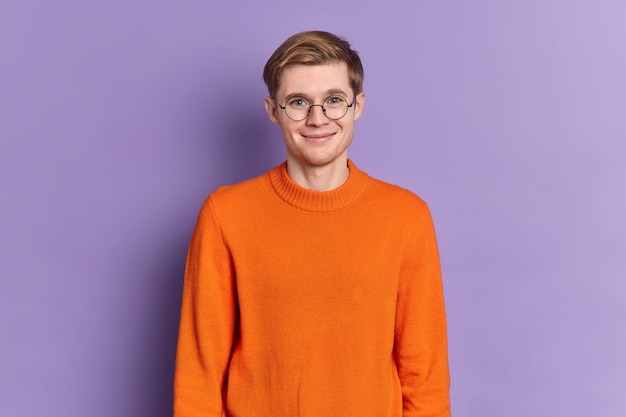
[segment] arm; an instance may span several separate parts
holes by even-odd
[[[449,392],[449,378],[445,314],[439,260],[435,234],[430,213],[424,203],[417,234],[410,240],[403,263],[398,290],[395,337],[395,353],[403,396],[403,417],[450,417]]]
[[[209,197],[201,209],[189,249],[185,273],[174,386],[174,417],[225,417],[224,390],[233,341],[237,307],[235,281],[231,258],[223,240],[222,234]]]

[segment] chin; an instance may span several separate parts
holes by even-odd
[[[329,165],[333,163],[338,160],[341,160],[343,153],[337,154],[313,154],[303,155],[297,159],[308,166],[319,167]]]

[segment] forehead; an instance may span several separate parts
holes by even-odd
[[[300,93],[310,96],[322,95],[331,90],[340,90],[348,94],[351,90],[348,73],[347,63],[343,62],[337,62],[320,65],[295,65],[289,66],[283,69],[277,94],[280,97],[296,93]]]

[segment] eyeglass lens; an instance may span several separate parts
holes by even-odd
[[[291,98],[286,104],[284,108],[288,117],[295,121],[300,121],[306,119],[309,115],[312,107],[317,106],[322,107],[325,116],[330,119],[336,120],[345,116],[350,106],[345,98],[338,96],[331,96],[326,99],[322,105],[310,104],[305,98]]]

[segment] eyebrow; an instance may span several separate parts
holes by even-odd
[[[348,96],[346,92],[344,90],[335,88],[333,89],[329,89],[324,92],[325,98],[329,96],[338,94],[346,97]],[[288,100],[294,97],[298,97],[307,98],[307,94],[299,92],[295,92],[289,94],[285,96],[285,100]]]

